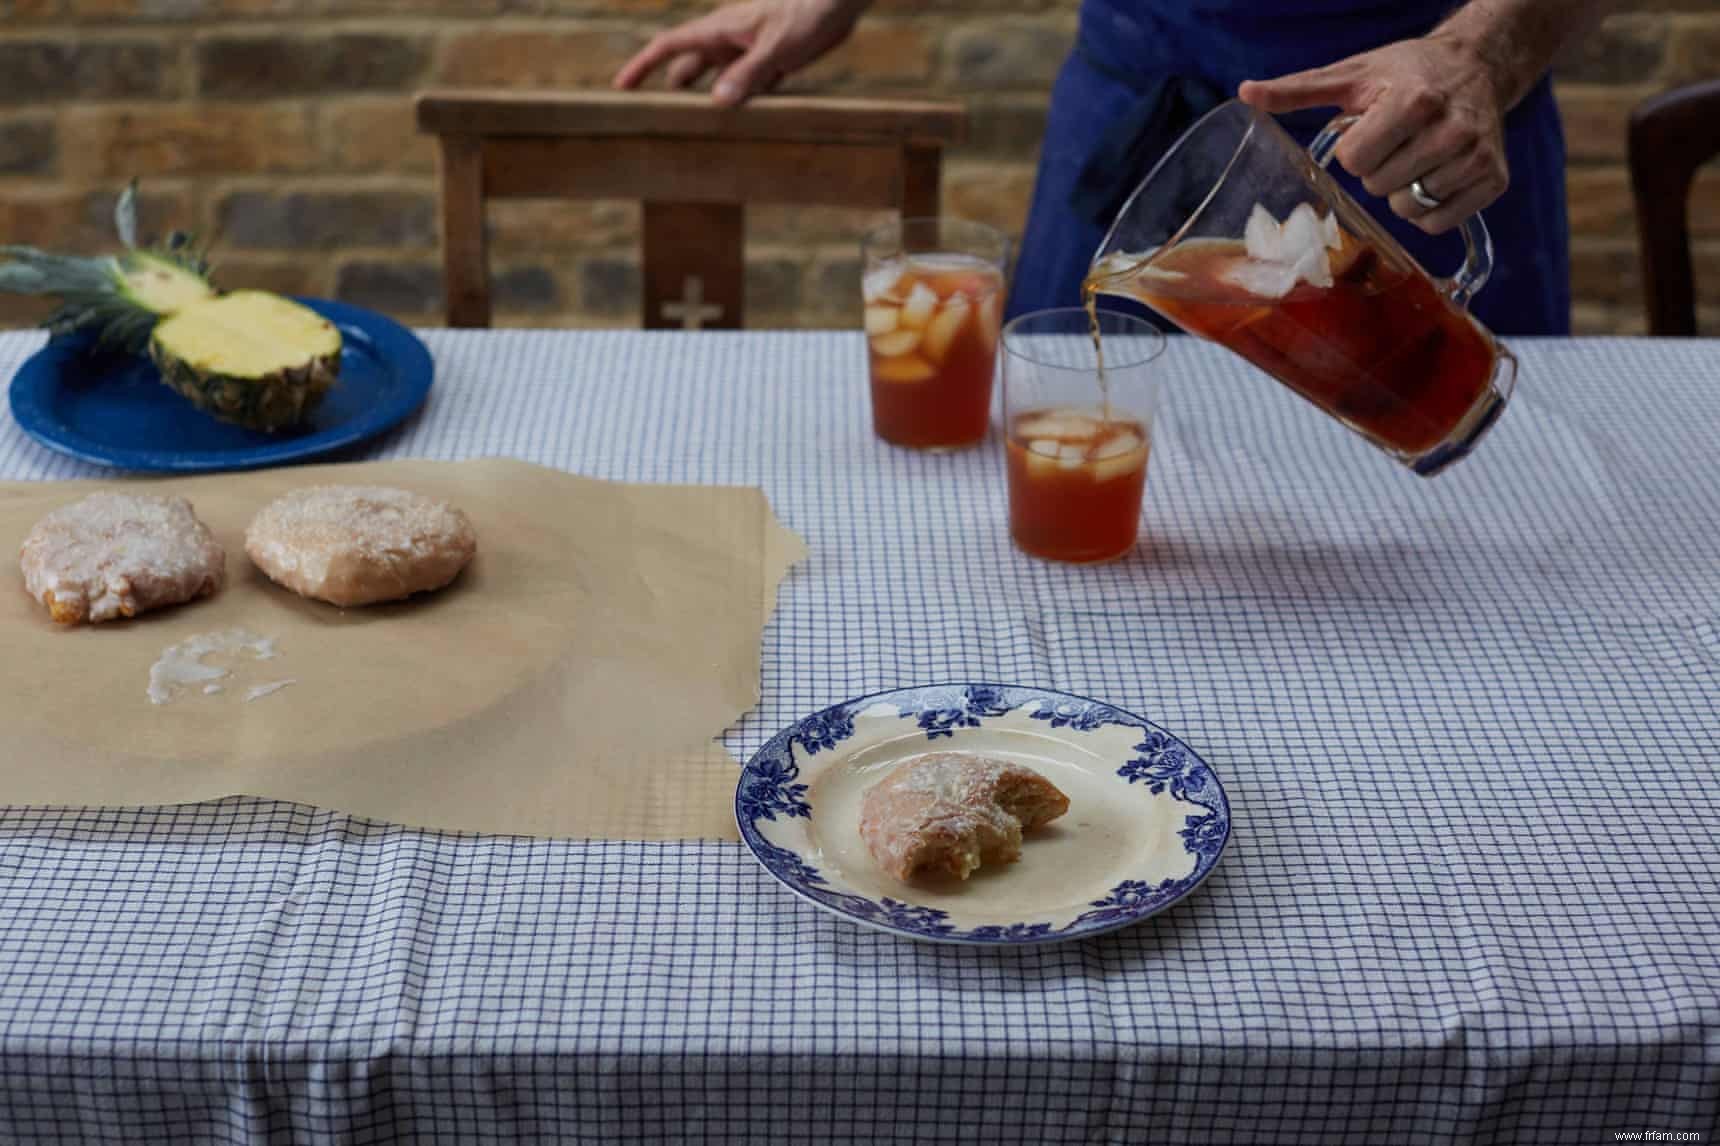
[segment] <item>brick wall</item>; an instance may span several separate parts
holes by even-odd
[[[409,95],[424,85],[599,86],[656,25],[704,6],[689,0],[0,0],[0,239],[92,252],[111,245],[108,217],[114,192],[130,174],[144,178],[149,227],[191,226],[217,236],[222,283],[334,296],[433,323],[440,309],[433,149],[413,132]],[[946,168],[947,209],[1017,229],[1025,213],[1047,91],[1075,20],[1073,0],[882,0],[851,43],[797,82],[797,88],[850,92],[959,94],[973,109],[973,137]],[[1629,184],[1623,168],[1625,118],[1636,101],[1668,86],[1720,73],[1720,7],[1715,0],[1674,0],[1619,17],[1572,54],[1559,73],[1571,140],[1579,327],[1592,331],[1641,328]],[[505,203],[492,214],[500,321],[518,325],[618,325],[637,321],[636,209],[628,204]],[[850,211],[761,208],[750,216],[749,296],[754,325],[840,325],[851,321],[855,239],[871,216]],[[1706,328],[1720,332],[1720,175],[1701,182],[1696,212]],[[34,321],[40,307],[0,300],[0,324]]]

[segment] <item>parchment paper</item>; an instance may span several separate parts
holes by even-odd
[[[797,536],[777,522],[763,494],[753,489],[630,485],[581,478],[509,459],[455,463],[388,462],[142,482],[0,483],[0,541],[12,554],[39,516],[94,489],[120,486],[187,496],[227,550],[228,586],[210,599],[100,626],[58,627],[24,591],[15,559],[0,597],[0,805],[156,805],[247,794],[296,801],[411,826],[499,833],[617,839],[731,839],[735,763],[713,738],[758,700],[759,640],[782,576],[805,552]],[[450,588],[406,602],[345,611],[280,590],[254,569],[243,550],[243,530],[256,510],[289,488],[331,482],[395,485],[450,500],[469,514],[479,537],[479,555]],[[149,703],[149,669],[166,648],[193,635],[238,627],[277,641],[278,658],[213,657],[234,674],[218,696],[191,689],[166,706]],[[297,683],[247,702],[247,687],[286,679]]]

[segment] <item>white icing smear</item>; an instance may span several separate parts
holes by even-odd
[[[232,675],[229,669],[206,663],[204,658],[217,654],[248,654],[256,660],[272,659],[279,655],[273,638],[262,637],[242,629],[231,629],[197,635],[167,648],[151,667],[147,694],[152,705],[170,704],[187,687],[201,686],[205,696],[223,691],[224,686],[215,683]]]
[[[250,687],[246,692],[245,701],[250,702],[271,695],[291,685],[297,683],[296,679],[286,679],[278,681],[271,682]]]

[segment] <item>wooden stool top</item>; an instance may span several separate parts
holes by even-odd
[[[961,140],[967,115],[960,103],[803,97],[760,97],[738,108],[718,107],[705,95],[692,93],[459,91],[428,91],[417,98],[419,129],[440,135],[571,137],[631,137],[829,143],[894,143],[908,145],[946,146]]]

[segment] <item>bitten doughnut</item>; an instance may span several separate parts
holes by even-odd
[[[21,547],[20,564],[27,591],[46,607],[53,620],[63,624],[98,623],[132,616],[216,593],[224,584],[225,552],[183,497],[99,492],[48,513],[30,530]]]
[[[1020,857],[1023,832],[1039,828],[1067,812],[1070,800],[1046,778],[1023,766],[971,753],[940,752],[905,761],[863,796],[861,807],[860,833],[872,857],[885,872],[903,882],[921,873],[952,875],[964,880],[984,862],[1009,863]]]
[[[477,552],[475,531],[464,513],[450,504],[397,488],[370,486],[315,486],[291,491],[262,509],[246,529],[246,552],[259,569],[275,582],[303,596],[345,607],[397,600],[447,586],[465,567]]]

